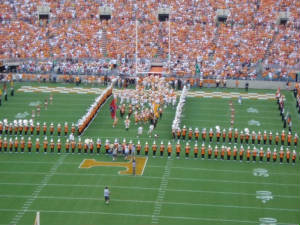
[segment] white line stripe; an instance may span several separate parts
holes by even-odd
[[[83,210],[77,211],[68,211],[48,210],[41,210],[35,209],[33,210],[28,210],[28,212],[36,212],[37,210],[41,212],[41,213],[58,214],[58,213],[65,214],[72,214],[76,215],[81,214],[88,215],[86,214],[103,215],[107,215],[118,216],[125,217],[123,216],[140,217],[146,217],[151,218],[152,216],[151,215],[143,214],[120,213],[98,212],[100,211],[81,211]],[[192,220],[199,221],[220,222],[224,222],[239,223],[237,224],[243,223],[252,224],[256,224],[259,222],[255,221],[240,220],[234,219],[228,219],[222,218],[216,219],[218,218],[191,217],[171,216],[158,216],[159,218],[173,220]],[[0,211],[5,212],[17,212],[20,210],[12,209],[0,209]],[[288,223],[276,223],[279,225],[296,225],[298,224]]]
[[[232,173],[240,173],[251,174],[253,173],[252,170],[233,170],[219,169],[215,169],[194,167],[179,167],[173,166],[171,169],[192,170],[211,171],[214,172],[222,172],[227,173],[225,172]],[[300,176],[300,173],[287,173],[277,172],[273,172],[271,173],[275,175],[292,176]],[[148,168],[161,168],[164,166],[149,165]]]
[[[289,184],[281,183],[261,182],[246,181],[230,180],[214,179],[194,178],[182,178],[170,177],[169,180],[190,181],[200,181],[204,182],[221,183],[245,184],[262,185],[284,186],[295,187],[300,187],[300,184]],[[87,174],[85,173],[68,173],[56,172],[52,174],[58,176],[93,176],[98,177],[96,176],[113,177],[125,177],[130,180],[130,176],[123,176],[110,174],[92,173]],[[48,173],[42,172],[13,172],[5,171],[7,172],[0,171],[0,174],[12,174],[21,175],[19,174],[27,175],[25,174],[32,175],[44,175]],[[159,176],[140,176],[138,177],[132,177],[132,179],[140,179],[144,178],[151,179],[161,179],[161,177]]]
[[[168,183],[169,172],[171,165],[171,163],[174,161],[168,160],[164,168],[164,174],[161,179],[161,183],[159,189],[158,195],[156,201],[154,202],[155,204],[154,209],[155,207],[155,209],[152,215],[152,224],[157,224],[159,220],[158,216],[160,215],[161,210],[163,202],[167,187]]]
[[[141,203],[154,204],[154,208],[157,212],[159,208],[159,212],[157,214],[153,213],[153,217],[157,217],[159,214],[163,204],[168,205],[173,205],[194,206],[200,206],[218,208],[238,208],[245,209],[260,210],[281,211],[296,212],[300,212],[300,209],[275,208],[269,207],[259,207],[249,206],[229,205],[215,204],[199,203],[177,202],[172,202],[160,200],[153,201],[147,200],[135,200],[129,199],[131,200],[119,199],[113,199],[113,201],[120,202],[126,202]],[[66,197],[46,196],[37,196],[36,199],[45,199],[66,200],[84,200],[97,201],[101,201],[101,199],[93,197],[94,198],[88,197]],[[26,198],[30,197],[30,195],[0,195],[0,198]]]
[[[247,193],[235,192],[230,192],[210,191],[201,190],[181,189],[166,189],[167,191],[180,192],[202,193],[214,194],[227,195],[250,196],[256,196],[256,194]],[[74,184],[46,184],[46,186],[51,187],[51,186],[58,187],[68,187],[87,188],[104,188],[104,185],[100,185]],[[135,186],[115,186],[113,185],[112,187],[117,189],[121,189],[140,190],[151,190],[156,191],[160,189],[160,188],[139,187]],[[0,185],[27,186],[36,186],[40,184],[28,183],[0,183]],[[300,199],[300,196],[286,195],[273,195],[274,197],[281,198],[287,198]]]
[[[28,210],[32,203],[34,199],[36,199],[43,188],[44,187],[45,187],[51,177],[51,175],[46,175],[43,179],[40,185],[38,186],[37,187],[31,196],[27,196],[29,197],[24,204],[22,208],[22,211],[19,211],[11,221],[11,224],[16,224],[21,220],[24,215]],[[59,158],[56,164],[54,164],[51,170],[52,170],[56,171],[58,168],[63,162],[66,157],[66,155]]]

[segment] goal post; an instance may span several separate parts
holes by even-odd
[[[144,22],[143,21],[139,21],[137,18],[135,21],[135,75],[137,76],[140,74],[147,74],[150,72],[144,71],[138,71],[138,64],[139,54],[138,47],[139,37],[138,32],[140,23]],[[171,74],[171,36],[171,21],[169,17],[168,19],[167,29],[168,31],[168,54],[166,62],[167,62],[168,66],[168,72],[164,73],[165,74]],[[157,74],[161,74],[163,73],[159,73]],[[152,72],[151,74],[153,74]]]
[[[33,225],[40,225],[40,212],[38,211],[37,210],[35,220]]]

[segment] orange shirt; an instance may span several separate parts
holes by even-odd
[[[168,145],[167,149],[168,153],[171,153],[172,151],[172,145]]]
[[[180,144],[177,144],[176,147],[176,151],[178,154],[181,150],[181,148]]]

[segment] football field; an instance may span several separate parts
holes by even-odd
[[[164,109],[163,115],[154,131],[158,138],[150,137],[147,133],[149,125],[143,124],[144,134],[137,138],[137,126],[132,119],[129,131],[125,131],[124,122],[120,117],[116,127],[112,128],[112,120],[110,116],[110,98],[103,106],[81,138],[102,139],[101,154],[76,154],[67,153],[57,154],[56,149],[54,153],[29,153],[27,148],[24,153],[8,153],[0,152],[0,225],[16,224],[20,225],[33,224],[36,212],[41,211],[41,225],[110,225],[129,224],[136,225],[159,224],[164,225],[195,224],[278,224],[299,224],[300,218],[300,169],[298,157],[295,165],[276,162],[249,162],[236,160],[207,159],[195,158],[191,153],[187,159],[184,155],[184,147],[188,141],[181,140],[182,150],[179,158],[175,158],[175,146],[177,142],[172,139],[171,126],[176,111],[171,105]],[[234,110],[234,127],[240,131],[247,128],[251,131],[272,132],[274,136],[276,132],[282,133],[283,125],[275,99],[258,99],[243,97],[242,104],[238,103],[235,92],[247,95],[242,89],[206,89],[202,90],[196,89],[189,92],[183,111],[181,126],[194,129],[198,127],[200,131],[204,128],[208,129],[218,126],[227,130],[231,125],[231,115]],[[16,84],[16,94],[0,107],[0,120],[7,118],[9,122],[18,119],[30,119],[32,111],[37,104],[42,104],[52,91],[53,102],[46,111],[42,106],[38,121],[57,124],[76,122],[105,87],[82,86],[80,90],[71,85],[66,85],[64,90],[56,89],[64,84],[43,85],[36,83],[26,84]],[[116,162],[112,162],[112,156],[104,154],[104,144],[106,139],[112,142],[116,138],[136,143],[140,139],[142,147],[147,141],[151,147],[143,168],[141,176],[122,175],[118,172],[126,170],[124,158],[119,156]],[[296,101],[291,92],[282,91],[286,99],[286,107],[291,115],[293,123],[293,133],[300,130],[300,119],[295,107]],[[168,158],[165,152],[163,157],[152,157],[151,145],[154,139],[159,146],[162,141],[166,146],[169,140],[173,146],[172,158]],[[207,138],[204,145],[240,147],[240,142],[235,144],[228,141],[217,143],[215,137],[211,144]],[[249,93],[267,96],[276,95],[274,90],[249,90]],[[104,204],[103,189],[107,185],[111,192],[111,201],[109,205]],[[90,168],[81,168],[86,159],[94,159],[100,163]],[[250,148],[270,147],[272,151],[276,147],[278,151],[281,146],[256,144],[249,144]],[[35,90],[43,86],[51,86],[56,90]],[[2,135],[2,139],[16,138],[14,135]],[[226,93],[233,94],[234,98],[222,98]],[[51,136],[48,132],[46,136],[57,141],[58,135]],[[296,150],[299,154],[299,149],[292,144],[289,150]],[[189,142],[192,148],[196,142],[194,138]],[[101,166],[101,162],[109,164],[111,166]],[[145,157],[143,147],[140,157]],[[202,139],[196,143],[201,147]],[[66,138],[60,137],[63,144]],[[37,135],[30,137],[35,140]],[[42,134],[38,136],[43,141]],[[33,90],[28,91],[29,85]]]

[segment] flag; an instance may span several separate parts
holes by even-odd
[[[38,212],[37,211],[35,220],[34,225],[40,225],[40,212]]]
[[[154,102],[153,105],[153,110],[155,117],[159,118],[158,117],[159,113],[158,115],[158,109],[160,105],[159,104]]]
[[[115,119],[117,107],[116,103],[116,99],[114,98],[110,104],[110,110],[112,119]]]

